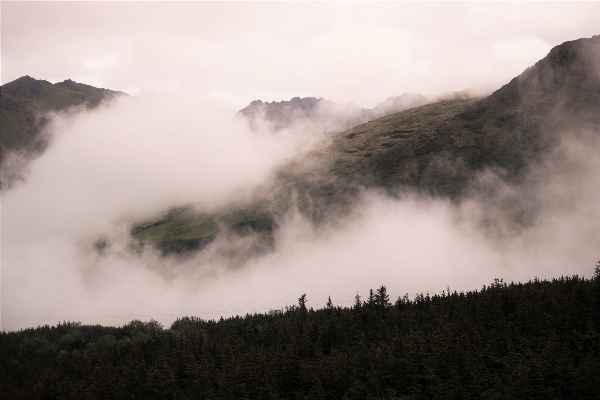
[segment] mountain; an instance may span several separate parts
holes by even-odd
[[[407,186],[431,193],[453,197],[460,196],[475,173],[487,168],[503,169],[510,181],[517,181],[530,164],[538,161],[563,138],[588,130],[599,130],[600,124],[600,36],[589,39],[582,39],[557,46],[543,59],[485,99],[470,104],[465,108],[431,126],[424,125],[427,113],[448,110],[452,101],[441,102],[380,119],[369,124],[359,126],[338,137],[334,146],[339,154],[351,152],[346,164],[365,164],[365,175],[370,184],[387,188]],[[365,152],[374,150],[377,142],[388,149],[381,149],[365,162],[360,158]],[[412,131],[408,135],[400,131]]]
[[[48,136],[44,134],[44,129],[49,122],[47,113],[63,111],[76,107],[93,108],[125,93],[95,87],[68,80],[53,84],[44,80],[37,80],[27,75],[0,86],[1,96],[0,123],[2,131],[0,138],[0,161],[5,169],[7,168],[7,158],[16,153],[30,157],[34,157],[42,153],[48,144]],[[3,172],[2,183],[5,184],[12,179]]]
[[[532,166],[537,165],[562,139],[600,132],[600,36],[563,43],[552,49],[547,56],[486,98],[476,99],[459,96],[414,108],[373,120],[332,136],[322,147],[279,168],[268,183],[256,190],[252,203],[225,205],[219,213],[197,214],[187,207],[172,210],[169,214],[136,226],[131,233],[141,243],[154,244],[166,253],[189,249],[201,249],[219,235],[254,237],[252,251],[266,251],[273,246],[273,232],[277,227],[277,222],[290,211],[291,204],[316,225],[333,221],[347,214],[364,188],[374,188],[395,195],[414,191],[459,202],[469,193],[479,173],[487,169],[494,170],[508,184],[520,184]],[[298,98],[297,103],[318,105],[321,100],[302,101]],[[265,109],[279,110],[282,103],[270,104]]]
[[[252,101],[246,108],[239,111],[236,115],[247,119],[252,129],[257,129],[260,122],[266,122],[274,130],[289,128],[298,123],[309,124],[312,129],[320,127],[327,132],[339,132],[370,120],[425,104],[427,100],[423,95],[411,93],[406,93],[399,96],[389,98],[372,109],[362,108],[352,103],[341,104],[321,98],[309,97],[305,98],[295,97],[289,101],[273,102],[263,102],[259,100]]]
[[[0,147],[3,152],[11,150],[25,150],[30,151],[43,150],[44,144],[40,137],[40,132],[48,121],[43,114],[52,111],[57,112],[77,106],[83,106],[89,108],[93,108],[97,106],[103,101],[109,100],[124,93],[95,87],[68,80],[54,84],[44,80],[37,80],[28,76],[24,76],[1,86],[1,101],[0,122],[2,126],[2,136],[0,140]]]
[[[43,153],[50,139],[45,130],[49,122],[48,113],[66,111],[77,107],[86,108],[95,108],[101,104],[126,93],[111,90],[96,88],[92,86],[67,80],[53,84],[47,81],[35,79],[29,76],[25,76],[0,86],[1,95],[0,124],[2,131],[0,138],[0,180],[3,187],[10,186],[15,182],[20,180],[29,160]]]
[[[413,93],[405,93],[401,95],[393,97],[388,97],[384,102],[380,103],[371,110],[369,110],[369,117],[372,119],[378,118],[399,112],[412,108],[420,106],[428,102],[426,97],[422,95]]]

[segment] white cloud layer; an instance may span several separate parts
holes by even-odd
[[[491,282],[495,277],[518,281],[572,274],[591,275],[598,253],[600,209],[596,201],[600,192],[600,163],[597,158],[598,140],[566,142],[519,188],[504,186],[488,173],[481,178],[499,188],[492,200],[476,196],[457,207],[445,201],[409,197],[397,201],[369,192],[352,218],[333,228],[315,230],[299,215],[290,215],[276,232],[276,251],[248,261],[241,268],[232,269],[218,257],[197,256],[186,260],[165,259],[150,249],[138,253],[129,248],[128,220],[144,218],[169,206],[198,201],[205,210],[244,195],[247,190],[260,184],[274,166],[311,146],[314,141],[284,130],[280,135],[252,133],[213,106],[193,107],[165,98],[120,99],[112,107],[56,119],[57,136],[45,154],[33,163],[27,181],[2,194],[2,328],[9,330],[66,320],[79,320],[85,323],[120,324],[135,318],[145,320],[154,318],[168,325],[178,316],[195,315],[208,319],[292,305],[306,291],[311,307],[321,307],[329,296],[339,305],[350,305],[357,290],[365,297],[370,289],[386,284],[392,296],[445,290],[473,290]],[[534,225],[515,231],[508,220],[512,212],[501,207],[503,203],[538,210]],[[108,237],[110,245],[102,252],[93,251],[93,243],[101,237]],[[479,227],[484,217],[495,226],[491,233]]]

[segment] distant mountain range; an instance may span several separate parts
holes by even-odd
[[[391,114],[422,105],[427,102],[427,98],[420,94],[406,93],[399,96],[389,98],[372,109],[362,108],[353,103],[340,104],[322,98],[310,97],[305,98],[295,97],[289,101],[273,102],[263,102],[259,100],[252,101],[247,107],[239,111],[236,115],[247,119],[253,129],[257,129],[260,122],[266,122],[270,129],[278,130],[291,127],[295,124],[317,124],[327,131],[332,132],[339,132],[376,118]]]

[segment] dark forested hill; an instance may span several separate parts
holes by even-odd
[[[486,98],[476,99],[459,96],[414,108],[373,120],[332,136],[323,146],[279,168],[274,174],[272,180],[257,190],[253,201],[246,204],[231,204],[210,215],[196,215],[183,208],[135,227],[132,235],[142,242],[152,243],[167,252],[202,248],[219,234],[245,234],[254,232],[266,239],[266,249],[272,244],[272,232],[279,218],[287,212],[291,204],[315,224],[333,220],[348,211],[363,188],[375,188],[395,195],[413,191],[460,201],[478,174],[487,169],[495,170],[508,184],[519,184],[532,167],[536,165],[564,139],[595,135],[600,131],[600,36],[563,43],[554,48],[547,56]]]
[[[306,296],[300,296],[298,305],[261,314],[207,321],[191,317],[180,318],[167,330],[156,322],[133,321],[121,327],[87,326],[72,322],[0,334],[0,396],[4,399],[98,399],[102,398],[153,399],[444,399],[466,398],[557,399],[600,399],[600,261],[593,280],[573,277],[508,285],[497,279],[489,286],[470,292],[418,295],[412,301],[406,295],[391,303],[384,285],[348,308],[335,307],[331,301],[318,310],[306,307]]]

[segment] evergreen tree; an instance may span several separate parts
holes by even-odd
[[[305,312],[307,311],[306,302],[306,293],[303,293],[298,299],[298,304],[299,310]]]
[[[361,296],[357,292],[355,296],[354,308],[357,310],[361,308],[362,306],[361,300]]]
[[[374,302],[376,307],[380,309],[384,309],[391,305],[389,301],[389,295],[387,295],[387,291],[386,286],[382,285],[376,292],[374,298]]]
[[[331,300],[331,298],[332,297],[328,296],[328,301],[327,299],[326,307],[327,309],[331,309],[333,308],[333,304]]]

